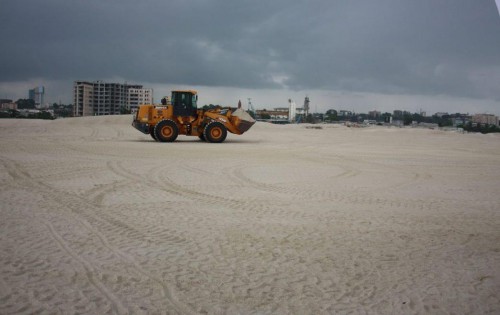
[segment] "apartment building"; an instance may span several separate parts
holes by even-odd
[[[490,114],[477,114],[472,116],[472,121],[473,123],[484,124],[499,126],[499,119],[497,116]]]
[[[101,81],[95,81],[91,82],[85,81],[74,81],[74,116],[88,116],[113,115],[120,114],[123,109],[132,110],[142,103],[152,103],[153,99],[153,89],[143,89],[142,85],[135,85],[116,83],[109,83]]]
[[[127,108],[133,112],[137,111],[139,105],[144,104],[152,104],[153,102],[153,89],[143,88],[139,89],[135,88],[130,88],[129,90],[128,88],[127,103]]]

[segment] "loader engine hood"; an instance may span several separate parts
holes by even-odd
[[[255,123],[256,122],[247,112],[240,108],[238,108],[230,115],[232,115],[231,120],[234,125],[241,133],[242,134],[250,129]]]

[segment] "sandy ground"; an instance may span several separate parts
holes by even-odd
[[[302,125],[279,126],[259,122],[244,136],[229,135],[224,144],[201,143],[197,138],[180,136],[176,143],[159,143],[131,128],[131,116],[62,119],[54,121],[0,120],[0,314],[414,314],[500,314],[500,135],[462,134],[442,131],[375,127],[361,129],[327,125],[320,129],[309,129]]]

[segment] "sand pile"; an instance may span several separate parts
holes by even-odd
[[[62,119],[54,121],[0,120],[0,234],[0,313],[101,314],[335,314],[471,314],[500,313],[500,135],[462,134],[442,131],[375,127],[361,129],[327,125],[320,129],[308,129],[303,125],[280,126],[258,123],[242,137],[230,134],[224,144],[201,143],[197,137],[180,136],[175,143],[159,143],[131,128],[131,116]]]

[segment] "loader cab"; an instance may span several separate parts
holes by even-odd
[[[171,103],[173,107],[173,112],[175,116],[196,116],[197,110],[197,92],[190,90],[188,91],[172,91],[171,99]]]

